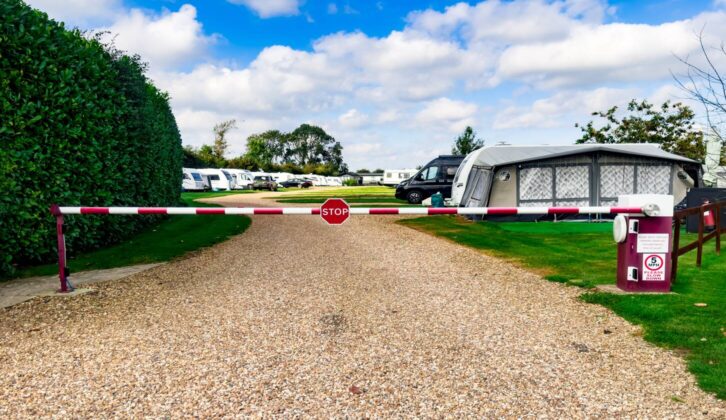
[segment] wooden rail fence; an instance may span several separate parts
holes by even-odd
[[[721,214],[723,209],[726,208],[726,200],[713,203],[704,204],[698,207],[693,207],[678,211],[674,213],[674,230],[672,260],[671,282],[675,282],[678,265],[678,257],[697,248],[696,264],[700,268],[702,260],[703,244],[711,239],[715,238],[716,253],[720,256],[721,234],[726,232],[726,228],[721,228]],[[698,239],[680,248],[680,237],[681,227],[685,218],[698,214]],[[711,212],[714,218],[714,229],[710,232],[706,234],[705,215],[706,212]]]

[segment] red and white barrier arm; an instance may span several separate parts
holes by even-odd
[[[453,207],[449,208],[417,207],[369,208],[354,207],[349,210],[351,215],[451,215],[455,214],[464,215],[534,215],[557,214],[643,214],[645,209],[637,207]],[[320,215],[320,208],[300,207],[271,208],[235,207],[58,207],[59,213],[65,215],[86,214],[134,215],[157,214],[182,215]]]

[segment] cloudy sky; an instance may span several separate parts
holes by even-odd
[[[470,124],[489,145],[502,141],[512,144],[571,144],[580,135],[573,123],[589,121],[589,112],[627,103],[630,98],[645,98],[658,102],[685,96],[674,85],[671,74],[683,71],[676,57],[698,56],[697,32],[703,31],[709,44],[716,46],[726,39],[726,0],[609,1],[592,0],[447,2],[435,0],[380,1],[336,0],[25,0],[71,27],[112,32],[119,48],[141,55],[149,64],[149,78],[171,94],[173,109],[185,143],[196,146],[211,142],[214,123],[236,117],[240,127],[230,135],[230,157],[244,152],[246,136],[269,129],[290,130],[305,122],[319,125],[343,144],[345,161],[354,169],[365,167],[410,167],[424,163],[436,155],[449,152],[454,137]]]

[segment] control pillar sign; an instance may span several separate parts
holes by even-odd
[[[667,195],[625,195],[619,197],[618,206],[631,207],[642,207],[646,209],[646,215],[618,215],[613,225],[614,238],[618,245],[617,285],[621,290],[635,292],[669,292],[671,284],[672,223],[674,202],[673,196]]]

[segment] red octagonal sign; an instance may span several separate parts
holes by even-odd
[[[343,199],[333,198],[328,199],[321,205],[320,210],[321,217],[329,224],[334,225],[339,225],[345,222],[350,217],[350,207]]]

